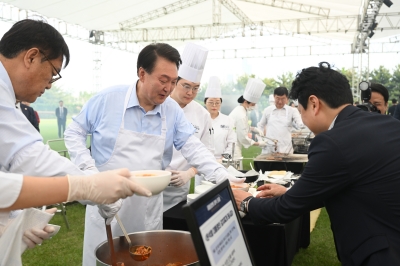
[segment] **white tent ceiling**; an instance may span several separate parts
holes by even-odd
[[[275,35],[298,36],[290,44],[295,45],[300,38],[308,39],[317,38],[319,44],[334,42],[349,43],[353,42],[361,23],[359,19],[363,13],[363,7],[368,0],[215,0],[84,0],[5,0],[3,2],[22,10],[27,10],[38,13],[48,18],[54,18],[83,28],[84,36],[79,38],[87,39],[90,30],[103,31],[104,37],[115,42],[127,42],[143,44],[154,41],[180,42],[187,40],[203,40],[220,38],[266,36]],[[394,4],[389,9],[385,4],[381,7],[379,15],[376,19],[379,23],[371,41],[400,33],[400,0],[393,0]],[[243,20],[247,26],[252,23],[257,26],[243,28]],[[231,48],[235,46],[236,42],[227,42]],[[252,42],[247,42],[249,47],[253,46]],[[131,27],[133,20],[137,24]],[[4,7],[2,11],[4,18]]]

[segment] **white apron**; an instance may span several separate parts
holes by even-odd
[[[126,109],[132,90],[136,88],[133,84],[129,89],[125,97],[124,110],[121,126],[118,134],[113,152],[109,160],[105,163],[97,167],[100,171],[110,170],[125,167],[132,171],[137,170],[161,170],[167,129],[165,115],[161,116],[162,122],[161,135],[151,135],[132,131],[124,129],[124,117]],[[163,202],[162,197],[162,193],[149,198],[136,195],[124,199],[122,206],[118,213],[128,233],[141,231],[156,230],[162,229],[162,208]],[[99,244],[107,239],[105,225],[105,221],[98,212],[98,207],[87,205],[86,211],[83,258],[83,265],[88,266],[95,265],[96,261],[95,256],[95,249]],[[114,218],[111,224],[113,237],[124,235]],[[166,113],[161,110],[162,115]]]
[[[286,114],[285,117],[276,115],[270,114],[270,117],[268,121],[267,128],[266,137],[273,139],[278,139],[277,151],[275,151],[275,148],[271,140],[267,141],[268,145],[263,148],[262,153],[265,154],[273,153],[277,152],[282,153],[288,153],[293,154],[292,139],[290,129],[291,122],[288,118],[288,111],[285,109]]]

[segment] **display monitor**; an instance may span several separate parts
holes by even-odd
[[[233,194],[228,180],[217,185],[192,201],[183,206],[183,210],[196,250],[201,265],[206,266],[210,265],[215,266],[243,266],[254,265],[250,250],[246,240]]]

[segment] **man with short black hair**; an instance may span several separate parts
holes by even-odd
[[[238,190],[233,191],[238,206],[247,213],[253,221],[267,223],[286,223],[314,209],[325,206],[330,218],[337,251],[342,265],[400,265],[400,158],[398,154],[400,147],[400,122],[389,117],[364,111],[352,105],[353,99],[349,83],[345,76],[329,67],[329,63],[323,62],[317,67],[310,67],[302,70],[293,82],[290,95],[292,99],[298,99],[300,112],[305,125],[316,135],[311,143],[308,153],[309,159],[300,178],[291,189],[287,190],[281,186],[269,186],[269,191],[262,191],[264,197],[275,197],[273,198],[253,198],[250,193]]]
[[[303,128],[304,126],[299,114],[298,110],[287,105],[288,99],[288,91],[286,87],[279,87],[274,90],[274,105],[270,106],[265,109],[261,118],[257,125],[259,130],[264,131],[266,125],[266,133],[268,146],[263,147],[262,154],[278,153],[293,153],[291,131],[293,127],[297,129]],[[276,143],[272,140],[278,141]]]
[[[376,107],[379,111],[382,114],[386,114],[387,108],[388,107],[389,93],[386,87],[385,88],[382,84],[376,83],[371,83],[370,87],[371,89],[371,94],[370,103]]]
[[[53,176],[69,174],[77,174],[82,175],[81,171],[68,160],[51,151],[44,145],[42,136],[31,126],[22,112],[15,108],[16,102],[24,101],[32,103],[47,90],[51,88],[53,82],[61,78],[60,72],[63,64],[67,66],[70,59],[69,49],[62,36],[55,28],[45,22],[26,19],[15,23],[8,32],[4,34],[0,42],[0,78],[2,82],[0,86],[1,95],[0,100],[0,129],[1,133],[0,144],[2,151],[0,155],[0,168],[8,172],[29,174],[33,176]]]
[[[392,99],[392,107],[391,105],[388,109],[388,115],[394,116],[395,110],[397,105],[397,101],[396,99]]]
[[[147,45],[139,54],[137,62],[137,70],[138,80],[134,84],[111,87],[102,91],[90,99],[70,124],[65,132],[65,142],[71,156],[71,160],[83,170],[97,172],[124,166],[130,170],[163,170],[170,164],[174,146],[190,164],[213,181],[220,182],[228,178],[233,179],[222,165],[217,163],[213,155],[198,138],[194,136],[195,129],[187,120],[182,109],[174,99],[168,97],[176,85],[178,78],[178,71],[181,61],[178,51],[170,45],[161,43]],[[92,265],[96,260],[94,252],[99,243],[106,240],[106,234],[104,228],[104,217],[109,225],[114,215],[118,213],[128,232],[155,230],[162,229],[163,200],[161,193],[148,198],[135,195],[117,203],[97,207],[87,205],[86,212],[84,244],[83,265]],[[111,225],[114,237],[124,234],[114,220]],[[88,133],[92,134],[91,153],[86,147],[86,138]]]

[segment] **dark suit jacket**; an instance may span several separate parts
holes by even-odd
[[[397,105],[393,105],[389,107],[388,110],[387,114],[393,116],[394,116],[395,110]]]
[[[20,102],[20,106],[23,113],[34,127],[40,132],[38,121],[37,119],[33,108],[29,106],[25,105],[21,103]]]
[[[57,107],[55,111],[55,112],[57,119],[66,120],[67,115],[68,111],[69,110],[65,107],[63,107],[63,114],[61,118],[60,111],[60,107]]]
[[[334,234],[338,255],[343,265],[400,265],[400,121],[396,120],[389,116],[366,112],[354,106],[347,106],[339,114],[332,129],[317,135],[311,143],[308,154],[309,160],[303,172],[301,177],[293,187],[280,197],[269,199],[252,199],[249,204],[249,215],[255,222],[287,222],[306,212],[324,205],[330,217],[332,230]]]
[[[399,120],[400,120],[400,104],[397,104],[393,115],[394,117],[395,118]]]

